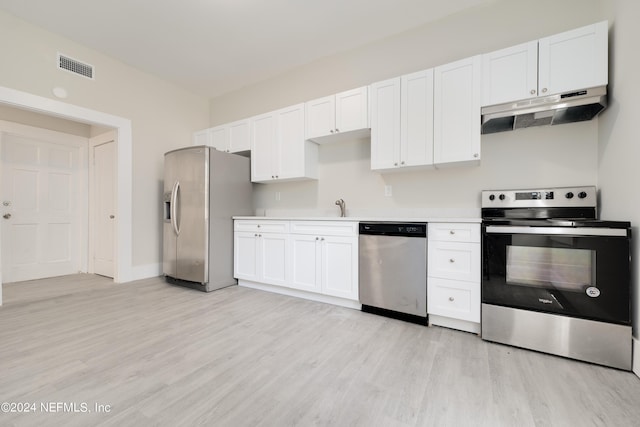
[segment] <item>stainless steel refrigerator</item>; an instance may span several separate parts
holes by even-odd
[[[233,216],[252,215],[252,185],[250,181],[250,166],[248,158],[215,150],[211,147],[193,146],[165,153],[164,171],[163,216],[163,273],[170,282],[199,289],[207,292],[235,284],[233,273]]]

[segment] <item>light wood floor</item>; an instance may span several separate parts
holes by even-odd
[[[162,426],[197,425],[228,426],[589,426],[640,426],[640,379],[631,373],[485,342],[474,335],[436,327],[424,327],[351,310],[235,286],[208,294],[167,284],[160,278],[119,285],[98,276],[81,275],[4,285],[4,306],[0,308],[0,402],[37,403],[36,413],[0,413],[0,425],[35,426],[49,425]],[[41,402],[86,404],[91,413],[48,413],[41,411]],[[95,413],[95,404],[112,405],[109,413]]]

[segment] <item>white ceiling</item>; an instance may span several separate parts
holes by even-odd
[[[151,73],[193,92],[212,97],[273,77],[289,69],[411,29],[471,7],[495,0],[176,0],[0,0],[0,8],[27,21],[108,55],[141,70]]]

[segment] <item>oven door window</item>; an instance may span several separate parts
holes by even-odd
[[[588,288],[594,286],[596,261],[595,263],[596,252],[588,249],[573,249],[548,247],[515,246],[509,245],[506,249],[506,283],[510,285],[530,286],[542,288],[579,292],[583,292]]]

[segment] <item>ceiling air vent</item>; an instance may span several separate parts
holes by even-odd
[[[73,73],[94,80],[94,67],[90,65],[69,57],[59,53],[58,56],[58,68],[64,70],[68,71]]]

